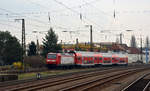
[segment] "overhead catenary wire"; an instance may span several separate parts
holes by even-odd
[[[21,29],[19,27],[9,24],[2,23],[0,22],[1,25],[3,25],[11,27],[18,29]]]
[[[67,6],[61,2],[57,0],[52,0],[59,4],[63,6],[67,9],[79,15],[80,15],[80,12],[76,11],[73,9]],[[86,18],[86,20],[87,20],[92,23],[96,25],[99,29],[99,27],[103,28],[98,24],[97,24],[94,22]],[[86,23],[88,23],[83,20],[82,21]],[[82,17],[84,18],[83,15]]]
[[[48,22],[45,22],[37,19],[29,18],[32,20],[45,25],[46,23],[48,26]],[[75,10],[69,7],[68,9],[72,10],[70,11],[74,10],[75,12],[73,13],[77,12],[76,13],[76,14],[80,14],[80,18],[80,19],[84,18],[82,12],[80,13],[77,11],[75,11]],[[86,5],[91,5],[91,3],[90,2],[86,2],[82,4],[79,6]],[[100,25],[95,23],[92,21],[86,18],[88,20],[91,22],[92,22],[99,27],[100,27]],[[11,12],[11,11],[6,10],[4,11],[10,12],[16,14],[18,14],[18,13]],[[90,1],[93,2],[100,1],[98,0],[92,0],[94,1]],[[49,7],[44,7],[42,8],[47,8]],[[40,4],[40,7],[43,7],[41,5]],[[67,8],[69,6],[64,7]],[[62,5],[64,6],[66,4]],[[54,0],[57,1],[59,0]],[[63,3],[59,3],[62,4],[63,4]],[[35,1],[34,3],[36,3]],[[33,2],[34,1],[32,1],[32,2]],[[38,4],[37,3],[37,5],[38,5]],[[3,10],[4,10],[4,9],[3,8]],[[19,15],[20,15],[21,14],[19,14]],[[84,21],[84,20],[83,19],[83,21]],[[31,0],[30,0],[30,1],[31,1]]]
[[[88,2],[75,6],[69,8],[73,8],[71,9],[76,8],[80,8],[80,6],[84,6],[92,3],[96,3],[98,1],[102,1],[100,0],[94,0],[89,2]],[[42,8],[46,8],[49,9],[49,7],[42,5],[36,2],[34,2],[30,0],[25,0],[23,1],[27,1],[32,4],[33,4]],[[61,12],[65,9],[61,9],[57,10],[47,11],[53,13],[57,12]],[[50,1],[52,0],[48,0]]]
[[[24,16],[27,18],[37,22],[45,25],[45,24],[49,24],[45,22],[37,19],[29,18],[29,16],[27,17],[28,16]],[[22,14],[16,13],[6,9],[0,8],[0,10],[2,10],[11,14],[15,14],[19,16]],[[8,15],[9,15],[9,14],[8,13]]]
[[[48,25],[47,26],[49,25],[48,22],[45,22],[37,19],[31,18],[28,16],[29,17],[25,16],[27,18],[34,21],[44,25]],[[12,14],[14,14],[20,16],[22,14],[16,13],[14,12],[6,9],[0,8],[0,10],[4,11],[11,14],[7,14],[8,16]],[[5,24],[5,25],[13,27],[13,25],[7,24]],[[54,26],[58,28],[58,27],[62,27],[57,25],[57,27],[55,24]],[[38,26],[36,25],[33,26],[40,27],[38,24]],[[4,25],[2,22],[1,25]],[[32,25],[34,24],[30,24],[30,26]]]

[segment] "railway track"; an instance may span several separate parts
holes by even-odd
[[[58,75],[44,76],[46,77],[41,76],[40,82],[41,81],[49,79],[57,78],[70,76],[73,75],[77,75],[82,73],[83,74],[94,72],[102,70],[101,71],[112,69],[125,68],[123,67],[100,67],[102,68],[97,68],[95,69],[82,71],[76,72],[72,72],[59,75]],[[26,83],[34,82],[39,81],[35,78],[32,78],[23,80],[7,81],[5,82],[0,82],[0,89],[2,87],[6,87],[10,86],[15,85]],[[130,66],[129,68],[131,68]]]
[[[58,90],[61,91],[99,91],[101,87],[102,90],[103,86],[105,86],[105,85],[110,83],[114,80],[115,80],[123,78],[125,76],[127,76],[138,72],[144,70],[142,69],[136,69],[134,70],[130,70],[119,72],[118,73],[107,76],[106,76],[102,78],[97,79],[85,82],[86,83],[82,83],[66,88]],[[131,91],[135,91],[137,90],[133,90]]]
[[[144,74],[144,75],[140,77],[136,80],[130,84],[122,90],[120,91],[150,91],[149,86],[150,88],[150,73],[146,73],[148,74]]]
[[[41,79],[41,81],[39,80],[38,82],[34,83],[30,82],[32,83],[27,83],[31,85],[20,84],[22,85],[18,86],[17,84],[17,88],[15,85],[14,87],[10,86],[10,87],[4,89],[10,89],[8,90],[14,91],[19,90],[17,91],[24,90],[37,90],[43,88],[49,87],[50,86],[54,86],[59,84],[63,84],[64,83],[78,80],[83,79],[90,77],[96,76],[99,75],[108,73],[113,71],[117,71],[125,69],[128,69],[125,67],[126,68],[122,67],[124,68],[117,68],[109,69],[111,68],[107,69],[102,69],[100,72],[100,69],[93,72],[86,73],[82,72],[85,74],[82,74],[72,75],[68,77],[54,78],[47,80],[42,81]],[[130,69],[132,68],[127,68]],[[2,90],[4,90],[3,88]]]
[[[89,74],[79,75],[71,76],[68,78],[52,79],[46,81],[42,81],[38,83],[30,83],[30,85],[25,85],[23,86],[22,84],[21,88],[19,85],[16,89],[16,87],[9,88],[11,89],[7,88],[8,89],[11,91],[29,90],[29,91],[33,90],[37,90],[41,89],[48,88],[53,91],[55,90],[68,91],[72,90],[77,91],[77,90],[80,91],[84,90],[91,89],[94,87],[99,85],[102,84],[109,82],[113,80],[124,76],[127,75],[135,73],[145,69],[146,68],[137,68],[139,69],[132,68],[128,69],[130,68],[124,68],[120,69],[116,69],[106,70],[97,72],[87,73]],[[70,85],[68,89],[68,86],[66,84]],[[3,90],[5,90],[4,88]],[[123,74],[124,73],[126,74]],[[104,76],[101,76],[102,75]],[[76,84],[73,84],[74,83]],[[62,85],[64,86],[61,86]]]

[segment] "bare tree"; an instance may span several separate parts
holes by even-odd
[[[131,36],[130,46],[133,47],[137,47],[136,39],[134,35]]]

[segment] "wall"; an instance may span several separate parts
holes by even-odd
[[[141,56],[142,55],[134,54],[126,54],[127,57],[128,55],[128,61],[129,63],[136,62],[138,60],[140,60]],[[146,55],[143,54],[143,62],[146,63]],[[150,54],[149,57],[150,58]],[[148,60],[150,61],[150,59]]]

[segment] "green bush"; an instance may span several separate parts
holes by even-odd
[[[22,63],[20,62],[14,62],[13,65],[14,68],[17,69],[22,69],[23,67]]]

